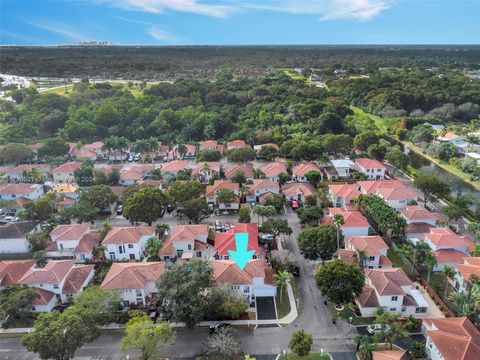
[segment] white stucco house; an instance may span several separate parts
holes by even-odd
[[[105,246],[105,255],[107,259],[114,260],[140,260],[143,256],[145,245],[148,239],[149,238],[155,236],[155,228],[152,226],[139,226],[135,227],[113,227],[107,234],[102,242],[102,246]]]

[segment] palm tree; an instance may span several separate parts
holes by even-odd
[[[455,271],[453,267],[449,266],[445,266],[442,272],[445,277],[445,290],[443,299],[445,300],[447,297],[448,291],[448,287],[449,279],[453,278]]]
[[[365,265],[365,263],[368,258],[366,253],[365,250],[357,250],[357,255],[359,262],[360,267],[363,268]]]
[[[273,276],[275,280],[275,284],[278,288],[279,286],[280,296],[280,303],[283,303],[283,290],[287,283],[290,279],[291,275],[288,271],[281,271],[276,274],[273,275]]]
[[[254,168],[253,173],[255,179],[263,179],[265,178],[265,174],[264,173],[261,169],[257,168]]]
[[[336,227],[337,231],[337,255],[339,259],[340,257],[340,251],[339,253],[340,247],[340,236],[341,226],[345,224],[345,221],[343,215],[339,214],[335,214],[333,217],[333,222]]]
[[[474,243],[476,246],[477,241],[480,237],[480,223],[478,222],[470,222],[467,226],[467,230],[472,233],[472,234],[474,237]]]
[[[375,349],[377,345],[377,337],[375,336],[361,335],[356,336],[357,348],[359,352],[364,360],[372,360],[373,356],[372,353]]]
[[[433,269],[437,263],[436,257],[432,254],[428,254],[428,255],[425,261],[425,265],[427,266],[428,272],[427,278],[427,282],[430,282],[431,277],[431,273],[433,270]]]
[[[155,231],[156,235],[159,239],[163,239],[164,238],[165,234],[169,229],[170,231],[170,226],[167,224],[157,224],[155,228]]]
[[[480,284],[474,284],[469,292],[467,291],[453,292],[449,295],[449,299],[453,305],[455,309],[457,316],[471,316],[480,310]],[[474,322],[479,322],[480,320],[477,315],[477,319],[474,319]]]
[[[187,152],[187,148],[186,145],[182,144],[179,144],[177,147],[177,151],[180,156],[180,157],[182,160]]]

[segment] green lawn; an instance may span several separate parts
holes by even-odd
[[[284,360],[331,360],[330,356],[325,353],[323,354],[317,352],[313,352],[305,356],[299,356],[293,353],[285,354],[286,355],[281,355],[279,359]]]
[[[408,266],[404,266],[403,260],[397,252],[391,248],[390,247],[387,251],[387,256],[392,263],[393,267],[400,267],[404,270],[407,275],[413,275]]]
[[[334,317],[339,317],[349,322],[349,318],[352,317],[352,325],[367,325],[371,324],[374,320],[374,318],[372,317],[365,318],[361,317],[357,317],[357,316],[353,310],[351,309],[349,305],[344,305],[344,309],[340,312],[335,309],[335,305],[329,301],[328,306],[331,312]]]
[[[40,92],[43,94],[51,93],[63,96],[69,96],[73,89],[73,84],[71,84],[66,86],[68,93],[65,92],[65,86],[60,86],[49,89]]]
[[[275,300],[276,302],[277,311],[278,319],[280,319],[290,313],[291,307],[290,309],[290,304],[288,296],[287,287],[283,287],[282,290],[283,293],[282,296],[283,303],[280,302],[280,291],[277,292]]]

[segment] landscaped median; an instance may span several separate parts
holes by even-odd
[[[323,353],[313,352],[309,354],[304,356],[300,356],[296,354],[292,353],[282,354],[277,357],[278,360],[331,360],[334,358],[328,353]]]

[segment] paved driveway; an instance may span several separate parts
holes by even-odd
[[[257,316],[258,320],[268,320],[277,319],[275,306],[275,302],[273,297],[256,297],[256,304]]]

